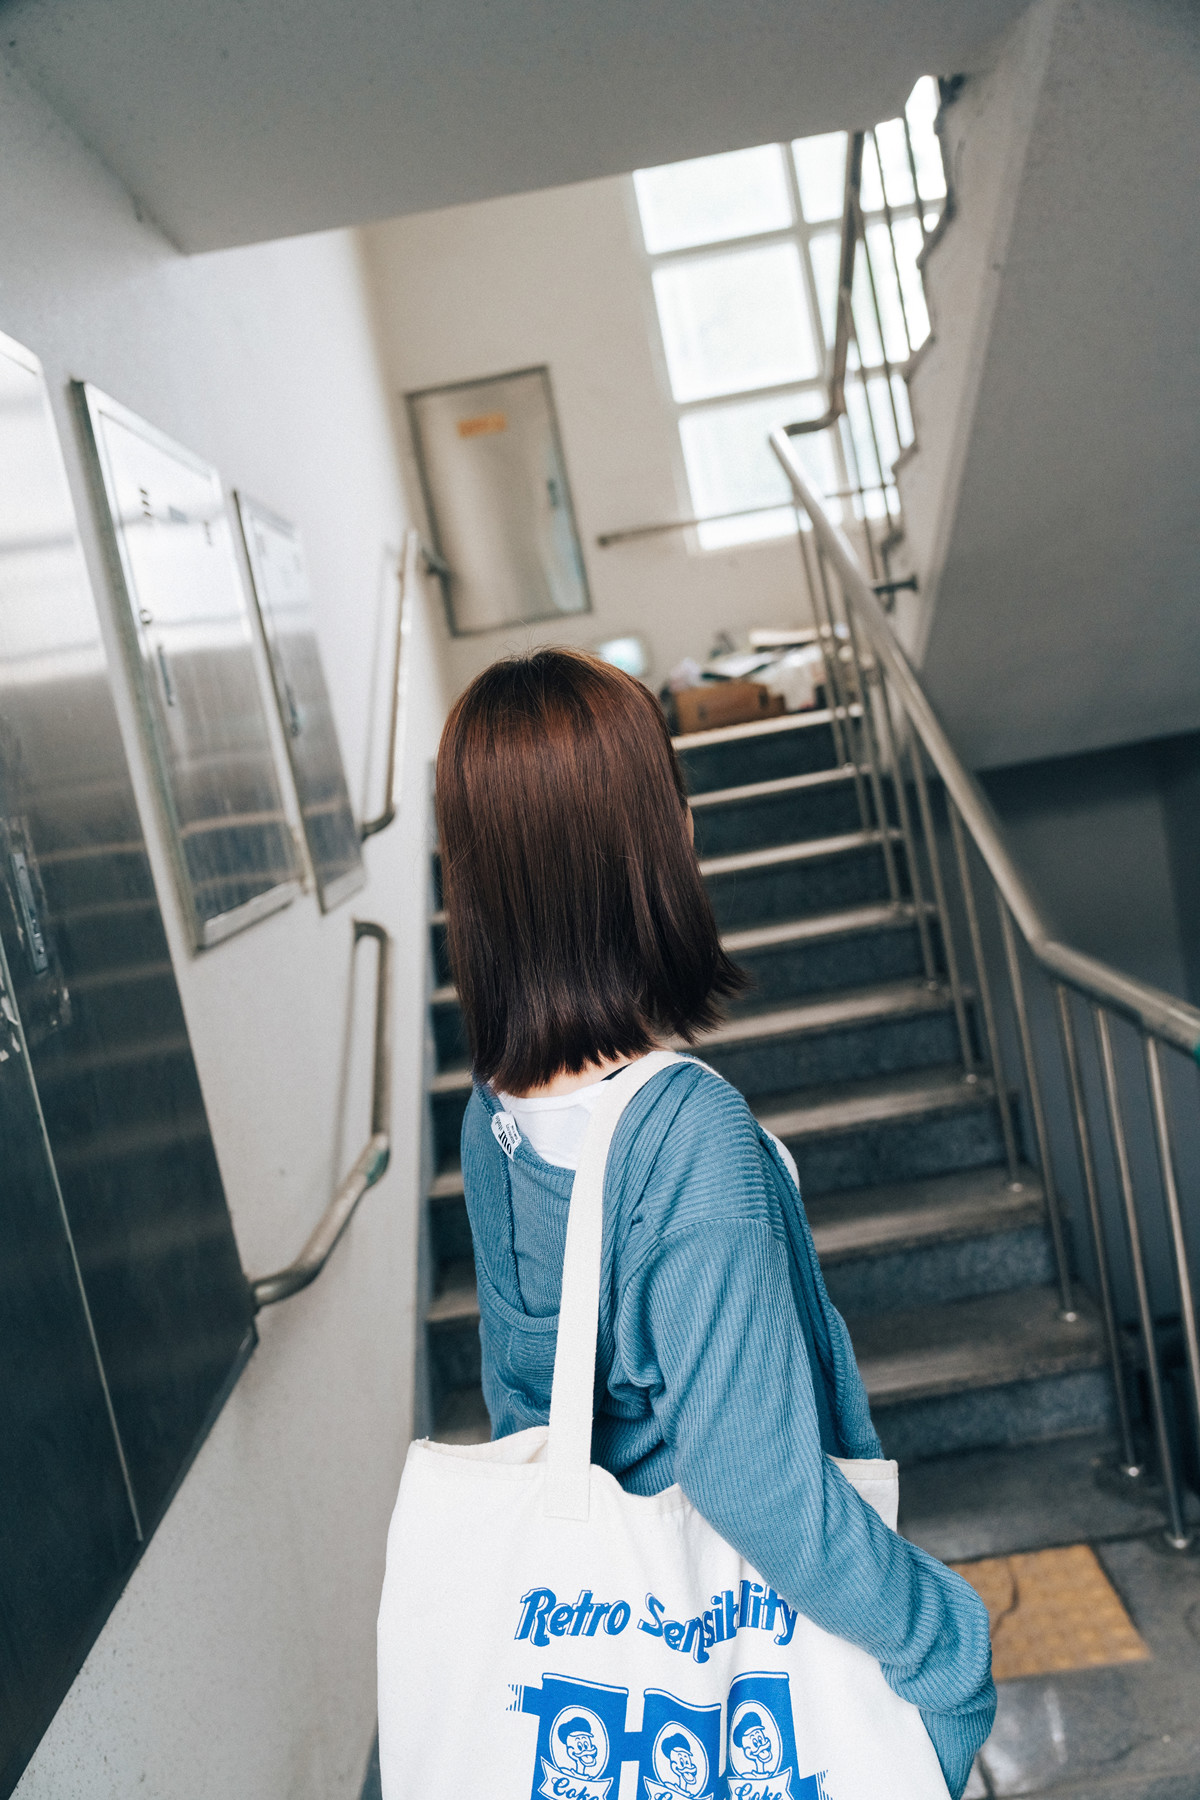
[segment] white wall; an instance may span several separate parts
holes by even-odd
[[[55,400],[92,577],[107,625],[118,698],[187,1017],[244,1263],[251,1275],[279,1266],[298,1250],[367,1125],[364,1055],[358,1052],[342,1113],[351,912],[383,920],[397,937],[396,1156],[317,1286],[261,1318],[262,1341],[19,1786],[21,1800],[212,1800],[328,1800],[357,1793],[374,1724],[374,1619],[387,1523],[411,1421],[424,969],[425,767],[441,720],[441,683],[426,605],[419,601],[411,644],[400,823],[367,846],[371,883],[351,904],[322,919],[313,894],[200,958],[190,954],[111,624],[111,607],[64,384],[86,376],[217,465],[225,476],[300,524],[307,544],[327,673],[355,800],[367,754],[367,702],[385,546],[398,544],[406,516],[353,239],[342,234],[186,259],[140,221],[125,191],[10,70],[0,86],[0,327],[41,355]],[[371,1030],[365,979],[352,1034],[361,1050]]]
[[[589,615],[450,641],[446,667],[456,688],[498,655],[533,642],[591,643],[631,630],[649,641],[656,683],[684,654],[706,655],[716,630],[793,623],[805,616],[797,545],[791,539],[719,552],[693,552],[685,533],[598,549],[598,533],[691,515],[630,180],[620,177],[405,217],[372,227],[364,233],[386,366],[398,410],[403,392],[544,363],[549,364],[594,608]]]
[[[1200,726],[1195,624],[1200,542],[1195,496],[1200,460],[1200,358],[1196,355],[1195,297],[1200,284],[1200,220],[1193,191],[1200,150],[1200,15],[1190,0],[1038,0],[995,73],[969,85],[948,118],[961,178],[961,210],[928,265],[938,339],[913,382],[920,443],[901,487],[915,527],[930,549],[924,562],[926,683],[960,749],[979,766],[1069,753],[1193,730]],[[940,435],[943,454],[935,470],[929,452]]]

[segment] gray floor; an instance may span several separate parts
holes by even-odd
[[[902,1474],[902,1531],[947,1562],[1080,1542],[1092,1544],[1152,1654],[1147,1662],[1002,1684],[996,1724],[967,1790],[967,1800],[1000,1800],[1009,1796],[1053,1796],[1055,1800],[1200,1800],[1200,1549],[1180,1556],[1164,1547],[1157,1497],[1111,1478],[1112,1451],[1101,1438],[1077,1438],[1011,1451],[984,1451],[916,1464]],[[380,1800],[377,1748],[370,1761],[361,1800]],[[1191,1516],[1200,1523],[1200,1505],[1192,1501]]]
[[[1074,1439],[1007,1452],[984,1452],[916,1465],[902,1477],[904,1533],[946,1560],[965,1560],[1068,1543],[1091,1542],[1152,1655],[1148,1662],[1007,1682],[1000,1687],[997,1720],[968,1789],[969,1800],[1024,1795],[1055,1796],[1057,1800],[1200,1800],[1200,1553],[1171,1553],[1162,1540],[1161,1511],[1152,1492],[1141,1496],[1109,1477],[1112,1453],[1100,1439]]]

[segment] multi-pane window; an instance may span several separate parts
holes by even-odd
[[[716,548],[781,535],[795,529],[786,484],[766,441],[772,428],[825,414],[837,323],[837,291],[846,185],[847,133],[836,132],[638,171],[633,178],[694,514],[702,548]],[[860,194],[863,234],[856,256],[845,414],[835,428],[797,438],[797,446],[833,513],[886,524],[899,515],[892,465],[913,434],[902,370],[930,330],[918,257],[946,202],[946,183],[935,125],[938,85],[927,76],[916,84],[902,117],[883,122],[865,136]]]

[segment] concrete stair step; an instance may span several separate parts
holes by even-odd
[[[990,1168],[822,1197],[806,1209],[817,1251],[827,1282],[835,1271],[864,1263],[889,1261],[893,1255],[964,1243],[1040,1226],[1044,1216],[1043,1192],[1035,1170],[1023,1169],[1020,1187],[1012,1187],[1003,1169]],[[426,1318],[433,1324],[478,1314],[468,1232],[467,1248],[454,1258],[441,1257],[441,1290],[431,1303]],[[434,1192],[442,1205],[463,1204],[461,1170],[439,1177]]]
[[[1089,1301],[1081,1299],[1078,1319],[1069,1325],[1061,1318],[1056,1288],[1045,1286],[847,1321],[886,1453],[902,1461],[953,1451],[1032,1442],[1073,1432],[1104,1430],[1111,1424],[1112,1393],[1101,1326]]]
[[[914,907],[910,903],[883,901],[823,914],[731,931],[722,938],[726,950],[751,977],[751,988],[731,1005],[734,1018],[763,1011],[764,995],[779,1003],[842,991],[866,983],[883,983],[924,976]],[[464,1062],[468,1054],[456,990],[447,979],[435,987],[430,997],[432,1025],[439,1071]]]
[[[1002,1168],[988,1168],[820,1197],[806,1208],[825,1278],[835,1304],[844,1312],[864,1312],[1049,1282],[1052,1265],[1041,1185],[1035,1171],[1023,1169],[1021,1185],[1014,1190]],[[427,1317],[433,1324],[474,1313],[463,1297],[474,1293],[470,1230],[463,1198],[461,1171],[455,1168],[438,1177],[431,1194],[433,1249],[444,1284]]]
[[[845,1315],[883,1312],[1048,1284],[1054,1277],[1053,1252],[1045,1221],[1042,1187],[1034,1171],[1026,1169],[1015,1191],[1002,1167],[953,1172],[927,1180],[817,1197],[807,1209],[830,1297]]]
[[[445,1394],[438,1410],[434,1436],[438,1442],[465,1445],[490,1441],[491,1432],[490,1423],[481,1388],[474,1387],[452,1390]]]
[[[926,1247],[930,1242],[947,1243],[1040,1223],[1044,1215],[1044,1197],[1039,1175],[1030,1167],[1020,1169],[1018,1186],[1011,1183],[1004,1168],[994,1167],[953,1172],[922,1180],[887,1184],[817,1197],[806,1208],[823,1269],[869,1257],[877,1258]]]
[[[700,865],[719,929],[725,934],[743,929],[887,902],[890,898],[883,848],[883,833],[876,830],[854,830],[823,838],[808,839],[724,856],[706,857]],[[900,872],[903,868],[903,854],[897,831],[889,830]]]
[[[1101,1367],[1106,1359],[1101,1323],[1087,1302],[1081,1302],[1078,1319],[1068,1324],[1062,1317],[1056,1288],[1043,1287],[867,1316],[850,1315],[847,1321],[874,1409],[909,1401],[1004,1386],[1019,1381]]]
[[[957,1038],[949,992],[941,986],[912,980],[852,990],[820,999],[767,1008],[728,1020],[698,1041],[695,1052],[737,1088],[757,1097],[946,1064],[957,1052]],[[449,1148],[445,1134],[457,1128],[471,1088],[471,1072],[464,1062],[439,1069],[428,1084],[438,1129],[439,1161]]]
[[[808,1089],[792,1095],[771,1095],[760,1103],[750,1096],[761,1123],[787,1144],[796,1158],[806,1203],[824,1193],[922,1178],[1002,1162],[1003,1148],[993,1086],[983,1078],[968,1083],[956,1065],[838,1084],[827,1089]]]
[[[954,1562],[1040,1550],[1047,1547],[1134,1537],[1161,1530],[1163,1518],[1162,1490],[1149,1473],[1131,1480],[1118,1476],[1119,1449],[1116,1442],[1103,1432],[1053,1438],[1035,1445],[935,1456],[910,1468],[901,1487],[900,1528],[903,1535],[943,1561]],[[1190,1524],[1200,1524],[1200,1498],[1188,1491],[1184,1500]]]
[[[789,1144],[839,1131],[853,1131],[868,1126],[944,1112],[959,1112],[993,1097],[991,1082],[983,1078],[968,1083],[956,1066],[900,1077],[842,1084],[793,1097],[773,1095],[770,1106],[754,1108],[762,1125]]]
[[[1100,1323],[1085,1300],[1076,1323],[1062,1321],[1054,1288],[1039,1287],[847,1321],[885,1451],[904,1462],[937,1453],[1035,1441],[1068,1433],[1104,1430],[1111,1416],[1111,1390]],[[479,1350],[472,1291],[464,1284],[447,1293],[446,1304],[458,1310],[430,1333],[449,1412],[479,1419],[481,1404],[466,1397],[478,1384]]]
[[[454,1390],[477,1385],[481,1378],[481,1352],[478,1326],[479,1310],[473,1261],[469,1258],[447,1264],[440,1272],[439,1289],[426,1310],[428,1344],[435,1390],[443,1395]]]
[[[811,837],[825,837],[863,828],[862,795],[852,765],[718,790],[694,796],[692,806],[697,853],[703,858],[762,848]]]
[[[432,1325],[452,1324],[464,1319],[478,1319],[479,1311],[474,1264],[470,1258],[452,1261],[441,1270],[439,1290],[429,1304],[426,1314],[427,1322]]]
[[[673,741],[691,794],[695,795],[750,782],[775,779],[839,766],[829,710],[817,709],[809,712],[678,736]]]
[[[735,1086],[763,1104],[767,1095],[914,1069],[945,1065],[958,1054],[958,1039],[949,989],[910,978],[748,1012],[729,1020],[697,1042],[696,1054]]]

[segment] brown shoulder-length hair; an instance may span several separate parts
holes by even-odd
[[[689,1040],[718,1020],[718,998],[738,991],[745,979],[723,952],[692,846],[683,778],[659,703],[641,683],[593,657],[563,649],[543,649],[494,664],[475,679],[452,707],[438,754],[436,795],[450,959],[467,1027],[475,1074],[498,1088],[519,1094],[602,1060],[642,1054],[666,1034]]]

